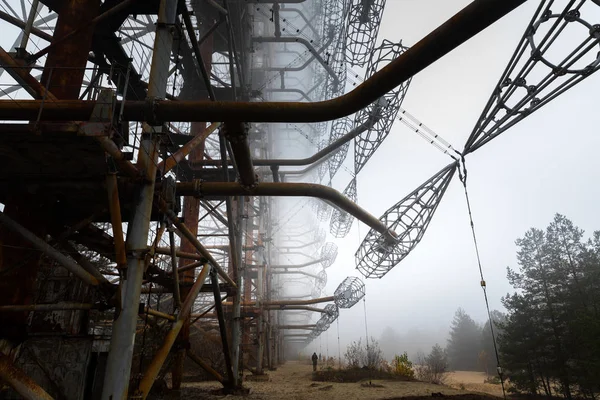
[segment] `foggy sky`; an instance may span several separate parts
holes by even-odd
[[[600,144],[598,106],[592,95],[598,91],[600,76],[594,75],[467,157],[468,186],[491,308],[503,310],[499,298],[512,290],[506,279],[506,266],[517,267],[515,239],[521,237],[529,227],[545,228],[557,212],[564,214],[589,235],[600,228],[600,217],[596,210],[600,200],[597,173],[600,163],[596,150]],[[415,250],[382,279],[365,279],[367,290],[366,300],[369,336],[379,337],[387,325],[401,334],[413,329],[428,331],[445,345],[445,334],[457,308],[462,306],[476,321],[483,322],[487,319],[462,186],[455,175],[421,243]],[[539,2],[530,1],[413,78],[402,107],[452,144],[457,150],[461,150]],[[397,121],[390,134],[358,177],[358,203],[377,217],[452,160]],[[465,0],[388,0],[378,40],[403,41],[404,45],[411,46],[469,3]],[[332,293],[340,281],[348,275],[360,276],[355,269],[354,253],[369,228],[355,221],[352,231],[346,238],[337,241],[340,251],[336,262],[328,271],[328,293]],[[346,343],[365,335],[363,303],[340,313],[340,338],[343,354]],[[330,356],[337,356],[337,329],[334,323],[328,333]],[[334,181],[334,187],[342,191],[350,177],[342,168]],[[326,348],[325,334],[321,341],[317,338],[306,350]],[[412,344],[398,343],[398,353]],[[351,153],[345,163],[352,166]]]

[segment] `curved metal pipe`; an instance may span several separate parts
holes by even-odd
[[[175,102],[150,98],[146,101],[126,101],[123,110],[123,119],[130,121],[147,121],[151,123],[174,121],[220,121],[236,119],[240,121],[257,122],[318,122],[331,120],[350,115],[371,104],[384,94],[395,88],[498,20],[525,2],[527,0],[475,0],[449,20],[428,35],[389,64],[349,93],[331,100],[310,103],[294,102],[241,102],[179,101]],[[72,101],[68,100],[42,103],[38,100],[1,100],[0,105],[0,120],[36,120],[41,109],[40,120],[88,120],[95,105],[94,101]],[[115,107],[120,107],[120,101]]]
[[[252,40],[253,42],[262,43],[299,43],[305,46],[309,51],[319,62],[323,67],[330,75],[335,82],[336,86],[340,83],[339,78],[335,72],[327,62],[321,57],[320,52],[315,49],[309,41],[303,38],[299,37],[289,37],[253,37]]]
[[[307,183],[277,183],[265,182],[259,183],[253,187],[247,187],[235,182],[205,182],[194,180],[196,181],[177,183],[176,195],[189,196],[236,196],[243,195],[266,196],[290,196],[315,197],[330,202],[338,208],[349,213],[383,235],[389,240],[394,241],[394,234],[389,232],[385,224],[350,200],[338,191],[327,186]]]

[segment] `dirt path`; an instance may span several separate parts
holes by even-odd
[[[268,372],[268,381],[260,382],[245,381],[243,385],[251,389],[251,394],[244,399],[253,400],[277,400],[281,399],[298,400],[337,400],[387,399],[408,396],[427,396],[431,398],[431,394],[440,392],[446,395],[466,394],[470,392],[442,386],[418,382],[373,381],[374,384],[382,385],[384,387],[365,387],[358,383],[346,383],[312,382],[312,366],[291,361],[279,367],[276,371]],[[210,391],[220,387],[214,383],[187,383],[181,394],[181,398],[192,399],[216,399],[221,397],[209,395]]]

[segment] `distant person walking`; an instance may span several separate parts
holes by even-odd
[[[314,352],[311,358],[312,359],[313,367],[313,371],[317,371],[317,367],[318,357],[316,353],[317,352]]]

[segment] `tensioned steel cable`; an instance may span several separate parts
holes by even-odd
[[[493,324],[494,324],[490,311],[486,288],[486,284],[483,273],[479,248],[475,231],[469,197],[466,183],[467,181],[467,171],[464,156],[461,159],[461,165],[458,166],[459,178],[463,185],[466,201],[472,234],[475,250],[480,276],[481,280],[480,283],[483,291],[490,328],[495,355],[497,363],[497,370],[501,383],[504,399],[506,400],[506,396],[503,373],[500,365],[500,361]]]

